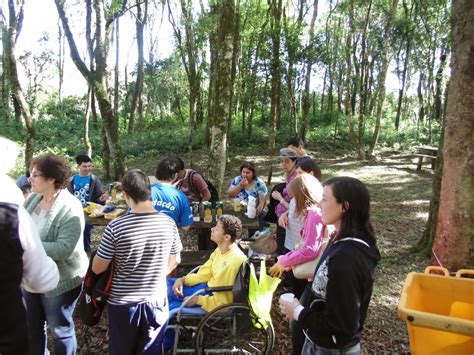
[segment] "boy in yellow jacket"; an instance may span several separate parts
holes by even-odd
[[[172,287],[175,300],[170,299],[170,309],[179,306],[176,301],[188,299],[187,295],[192,294],[187,286],[197,286],[197,288],[212,287],[230,286],[234,284],[236,276],[242,264],[246,259],[245,255],[239,248],[235,241],[241,231],[242,227],[240,219],[231,215],[222,215],[215,226],[211,230],[211,240],[215,242],[217,246],[207,262],[203,264],[196,274],[190,274],[180,278],[176,279]],[[224,304],[232,303],[233,299],[232,291],[218,292],[212,294],[206,294],[192,297],[187,304],[188,308],[197,305],[208,312]]]

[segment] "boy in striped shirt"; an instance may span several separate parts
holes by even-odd
[[[138,353],[149,354],[163,354],[163,337],[169,314],[166,290],[166,275],[177,266],[180,260],[181,243],[175,222],[169,216],[155,210],[150,199],[150,183],[148,177],[139,169],[127,172],[122,181],[122,189],[126,201],[132,212],[110,222],[106,228],[92,266],[92,271],[96,273],[104,272],[112,261],[114,265],[114,272],[110,295],[108,299],[109,334],[109,353],[113,355]]]

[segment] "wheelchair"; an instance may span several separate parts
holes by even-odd
[[[275,342],[274,328],[271,321],[267,322],[262,321],[252,308],[248,298],[250,274],[250,263],[254,264],[257,276],[260,270],[261,257],[251,257],[243,263],[233,286],[206,288],[195,292],[193,296],[206,292],[218,292],[233,291],[233,303],[220,306],[210,312],[206,312],[201,309],[186,307],[186,300],[178,310],[174,318],[170,320],[169,328],[174,329],[174,346],[169,352],[173,354],[182,353],[211,354],[216,353],[257,354],[270,354]],[[199,266],[191,271],[195,273]],[[185,347],[180,348],[181,344]]]

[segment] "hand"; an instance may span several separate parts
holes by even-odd
[[[283,228],[286,228],[288,225],[288,212],[284,212],[279,218],[278,221],[278,225]]]
[[[184,278],[177,278],[172,288],[173,291],[176,296],[181,297],[183,296],[183,292]]]
[[[187,301],[186,306],[188,307],[192,307],[196,305],[197,305],[198,297],[199,296],[189,296],[184,298],[183,303]]]
[[[280,202],[282,201],[283,197],[281,193],[277,191],[273,191],[272,194],[271,194],[274,199]]]
[[[108,192],[104,192],[99,198],[99,201],[104,202],[108,199],[109,195]]]
[[[249,183],[249,181],[245,178],[243,178],[240,182],[239,184],[241,188],[245,188]]]
[[[273,277],[281,277],[281,276],[285,270],[285,268],[278,262],[277,261],[268,271],[269,275]]]
[[[293,301],[289,302],[279,300],[279,305],[281,313],[283,313],[287,319],[293,319],[297,320],[294,317],[294,311],[297,306],[301,304],[300,303],[298,299],[294,298]]]

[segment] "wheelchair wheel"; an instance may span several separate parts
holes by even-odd
[[[195,336],[195,349],[198,354],[226,353],[245,354],[269,354],[274,344],[274,332],[272,324],[268,323],[266,327],[258,323],[259,327],[253,326],[250,316],[250,307],[245,304],[235,303],[219,307],[206,315],[199,324]]]

